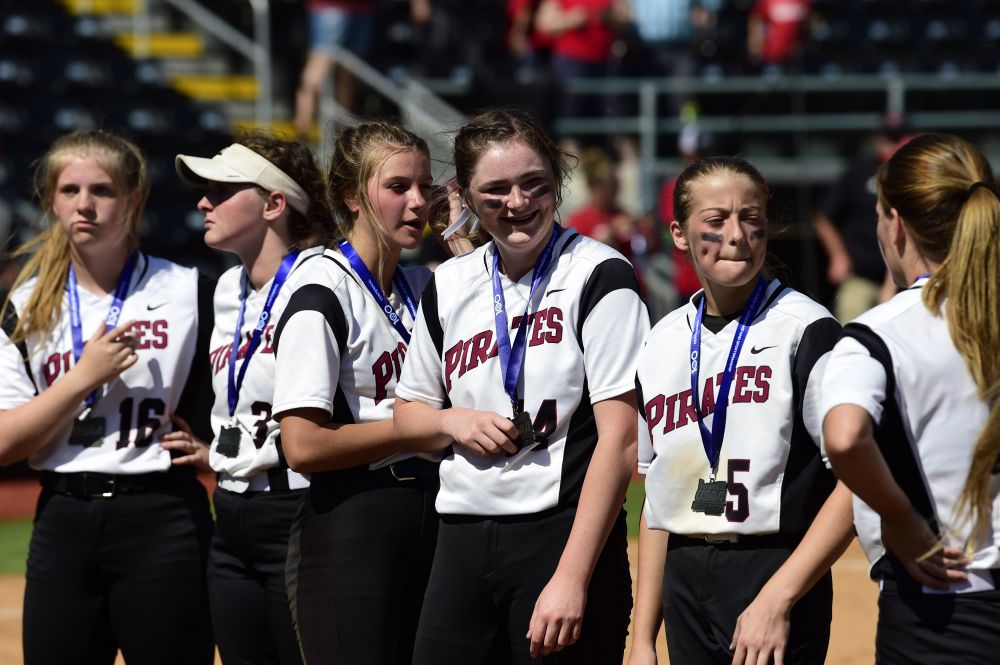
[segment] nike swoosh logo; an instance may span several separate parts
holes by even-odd
[[[546,294],[546,297],[554,293],[557,293],[566,290],[565,286],[564,288],[553,289],[548,291]]]
[[[757,354],[761,352],[769,349],[776,348],[777,345],[772,345],[770,346],[765,346],[760,348],[754,347],[750,349],[751,354]]]
[[[151,305],[147,304],[147,310],[150,311],[154,310],[166,305],[169,301],[167,302],[160,303],[156,305]]]

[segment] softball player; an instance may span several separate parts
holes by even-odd
[[[401,437],[431,438],[446,455],[441,464],[441,489],[436,502],[442,525],[415,646],[415,665],[517,662],[599,663],[621,662],[632,599],[622,501],[635,459],[634,358],[649,323],[632,266],[613,249],[563,228],[554,222],[566,173],[562,154],[529,115],[494,110],[475,117],[459,131],[454,143],[457,180],[465,199],[494,241],[440,266],[425,293],[397,395],[396,430]]]
[[[816,368],[838,339],[841,327],[826,309],[761,272],[767,250],[767,184],[753,166],[741,159],[717,157],[700,160],[683,171],[676,185],[671,231],[678,248],[689,253],[704,289],[653,327],[640,355],[637,382],[640,395],[639,470],[646,475],[646,500],[640,534],[639,584],[631,665],[656,662],[654,642],[664,617],[672,663],[824,663],[828,640],[832,597],[829,568],[851,540],[849,494],[823,465],[817,444],[818,426],[803,415],[817,388]]]
[[[129,664],[212,663],[213,651],[205,588],[205,563],[212,526],[206,493],[195,477],[193,465],[207,466],[207,449],[198,443],[188,424],[207,432],[207,377],[192,368],[207,368],[207,342],[212,323],[210,304],[211,284],[199,280],[197,272],[137,251],[137,230],[148,189],[144,159],[133,144],[104,132],[86,130],[59,138],[40,162],[35,176],[41,205],[51,224],[24,252],[35,250],[4,308],[4,333],[0,337],[0,464],[26,458],[41,474],[42,487],[28,554],[23,621],[24,657],[27,664],[64,663],[111,664],[119,648]]]
[[[430,275],[426,269],[397,266],[401,250],[417,248],[426,222],[426,198],[432,183],[428,148],[423,140],[394,124],[377,122],[345,129],[335,143],[327,188],[341,227],[335,246],[303,269],[274,333],[277,362],[273,413],[280,423],[285,453],[292,469],[311,473],[312,483],[293,526],[288,552],[288,593],[300,643],[306,663],[408,664],[436,533],[433,499],[437,486],[437,462],[433,454],[421,459],[403,448],[410,443],[394,438],[391,419],[395,388],[409,341],[418,298]]]
[[[215,321],[210,354],[215,402],[212,412],[213,437],[210,460],[220,479],[213,499],[217,521],[209,558],[208,576],[212,621],[221,656],[227,665],[242,663],[301,663],[287,599],[284,571],[289,531],[309,479],[287,467],[282,450],[278,423],[272,416],[275,371],[274,332],[301,268],[322,254],[320,243],[328,233],[322,176],[309,150],[300,143],[253,135],[227,148],[211,159],[177,155],[176,170],[186,184],[207,190],[197,207],[205,216],[205,242],[214,249],[236,253],[242,263],[222,275],[215,293]]]
[[[1000,450],[1000,406],[996,403],[1000,368],[996,356],[1000,343],[1000,199],[988,160],[978,149],[956,136],[931,134],[916,137],[893,155],[878,176],[877,236],[887,267],[901,293],[850,323],[832,355],[821,384],[824,443],[835,472],[857,496],[854,503],[856,529],[880,588],[876,657],[878,663],[977,664],[995,663],[1000,649],[1000,536],[997,461]]]

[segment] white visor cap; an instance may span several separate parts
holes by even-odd
[[[301,187],[288,175],[268,160],[252,150],[240,144],[232,144],[210,159],[185,155],[177,155],[175,159],[175,168],[181,180],[192,187],[206,188],[208,181],[223,183],[250,183],[255,184],[269,191],[280,191],[284,194],[290,206],[305,216],[309,207],[309,197]]]

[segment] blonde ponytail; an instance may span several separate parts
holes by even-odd
[[[939,266],[923,288],[923,302],[931,312],[946,319],[950,335],[988,409],[988,415],[974,447],[970,469],[957,505],[958,526],[973,525],[967,549],[974,551],[990,528],[993,509],[989,482],[1000,457],[1000,362],[996,359],[1000,344],[1000,198],[989,162],[978,148],[957,136],[941,134],[923,134],[899,149],[880,171],[878,178],[879,200],[884,210],[897,209],[922,255]]]

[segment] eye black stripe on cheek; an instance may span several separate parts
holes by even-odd
[[[504,204],[502,200],[496,199],[486,199],[482,202],[484,206],[491,209],[498,209],[502,208]]]
[[[703,241],[717,243],[722,243],[722,235],[720,234],[708,232],[703,232],[700,236]]]
[[[767,237],[767,231],[764,229],[756,229],[751,234],[751,239],[762,239]]]
[[[538,197],[543,196],[550,194],[554,190],[550,184],[543,184],[529,191],[529,195]]]

